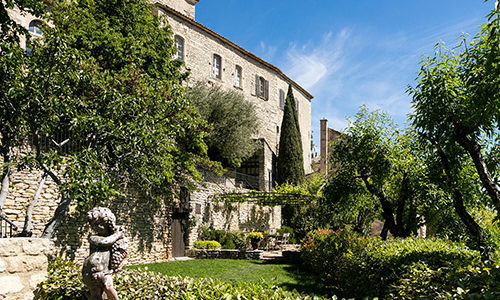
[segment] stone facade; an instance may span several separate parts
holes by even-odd
[[[160,2],[156,2],[157,7],[156,12],[160,16],[165,15],[175,35],[180,37],[183,42],[182,56],[187,69],[191,72],[190,80],[191,84],[197,81],[205,82],[209,85],[219,85],[228,90],[233,89],[241,92],[249,102],[253,103],[261,124],[256,139],[264,139],[273,153],[277,156],[283,110],[280,104],[280,93],[286,94],[290,83],[293,88],[293,92],[296,99],[302,142],[305,174],[312,173],[311,160],[311,104],[312,96],[304,89],[283,73],[279,69],[202,25],[188,15],[179,12],[164,5]],[[272,181],[272,155],[266,154],[262,163],[267,168],[259,175],[266,181]],[[268,97],[258,97],[256,86],[260,77],[267,81]],[[214,77],[214,55],[218,55],[221,59],[220,78]],[[241,71],[241,79],[238,87],[235,79],[237,66]],[[177,0],[176,3],[185,3],[185,0]]]
[[[273,171],[273,159],[277,156],[281,123],[283,116],[280,100],[291,83],[296,99],[304,153],[304,166],[306,173],[311,173],[310,138],[311,95],[277,68],[195,21],[195,4],[200,0],[159,0],[153,1],[155,5],[154,13],[166,15],[168,22],[175,34],[183,39],[185,67],[191,72],[190,84],[201,80],[210,85],[220,85],[226,89],[235,89],[243,93],[246,99],[254,104],[260,123],[259,133],[253,138],[262,141],[259,157],[259,189],[268,190],[272,187]],[[197,237],[198,229],[202,223],[220,229],[250,231],[265,231],[272,232],[281,226],[281,207],[260,207],[250,203],[239,203],[230,205],[215,201],[213,195],[226,192],[245,192],[235,180],[230,178],[216,179],[211,178],[198,186],[198,190],[191,192],[189,205],[189,228],[185,228],[186,247],[190,247]],[[125,225],[130,241],[130,257],[126,260],[126,264],[133,264],[163,261],[172,258],[172,241],[173,207],[169,204],[150,205],[138,198],[118,200],[110,208],[116,213],[117,223]],[[57,255],[81,262],[88,254],[88,228],[84,216],[78,214],[72,205],[69,215],[56,233],[54,249]],[[37,171],[22,170],[13,172],[7,201],[4,206],[3,214],[20,228],[23,226],[26,208],[32,200],[40,182],[41,173]],[[33,236],[40,236],[46,223],[52,216],[60,200],[57,185],[48,177],[39,202],[33,212]],[[28,28],[30,23],[37,20],[29,14],[21,14],[17,9],[9,10],[9,15],[20,24]],[[221,57],[220,79],[213,76],[213,54]],[[262,78],[266,83],[266,95],[259,95],[259,83]],[[241,72],[240,85],[235,87],[235,74],[237,66]],[[22,39],[21,46],[25,47],[25,43]]]
[[[250,191],[237,186],[234,179],[215,175],[210,173],[205,173],[205,181],[197,186],[199,187],[190,194],[191,225],[188,232],[187,243],[190,248],[198,238],[201,226],[207,226],[216,229],[231,231],[237,231],[250,232],[254,231],[275,233],[277,229],[281,228],[281,206],[269,207],[256,205],[250,202],[234,203],[228,203],[223,200],[218,200],[213,196],[228,193],[245,193]]]
[[[313,163],[315,172],[323,174],[327,174],[327,172],[331,172],[334,167],[330,165],[329,158],[330,154],[332,150],[332,145],[343,133],[337,130],[328,127],[328,120],[322,119],[320,122],[320,156],[314,159]]]
[[[34,292],[38,284],[44,280],[47,275],[48,257],[51,253],[53,246],[51,241],[46,239],[17,238],[15,239],[0,239],[0,299],[7,299],[11,300],[18,299],[32,299],[35,297]]]

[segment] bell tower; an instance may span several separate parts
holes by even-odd
[[[195,19],[195,5],[201,0],[162,0],[161,3],[171,8],[192,19]]]

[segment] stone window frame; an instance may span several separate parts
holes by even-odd
[[[174,37],[176,51],[175,58],[176,59],[180,60],[184,60],[184,59],[185,39],[181,36],[176,34]]]
[[[269,100],[269,81],[264,78],[263,76],[258,76],[260,75],[256,74],[255,79],[255,92],[256,96],[264,100]]]
[[[213,61],[212,72],[212,77],[222,80],[222,57],[219,55],[214,53],[213,56],[212,63]]]
[[[243,70],[241,66],[239,65],[235,65],[234,83],[234,87],[241,89],[242,89],[242,74]]]

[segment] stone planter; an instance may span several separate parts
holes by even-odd
[[[250,260],[258,260],[262,259],[263,251],[261,250],[250,250],[248,251],[242,251],[243,254],[245,259]]]
[[[262,259],[262,255],[263,251],[261,250],[249,250],[227,249],[217,249],[213,250],[205,249],[194,249],[190,254],[197,259],[239,259],[258,260]]]

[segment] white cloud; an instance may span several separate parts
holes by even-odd
[[[287,61],[285,68],[286,73],[305,88],[312,91],[321,81],[329,76],[343,67],[343,48],[350,34],[348,29],[342,29],[334,38],[332,32],[325,34],[319,44],[315,44],[311,42],[300,47],[296,44],[291,44],[286,53]]]
[[[271,60],[274,56],[276,54],[277,48],[277,47],[269,45],[268,45],[263,41],[261,41],[259,47],[259,52],[260,56],[267,60]]]
[[[407,86],[413,83],[418,71],[418,64],[422,55],[433,50],[433,46],[440,40],[452,42],[462,31],[474,33],[477,20],[473,19],[437,28],[425,28],[424,30],[398,31],[389,34],[371,31],[365,28],[343,28],[336,32],[329,31],[319,39],[302,42],[291,43],[285,53],[281,69],[315,96],[312,103],[312,127],[315,145],[319,143],[319,120],[325,118],[329,120],[330,127],[343,130],[348,124],[345,117],[355,115],[361,105],[366,105],[371,109],[380,109],[392,116],[398,125],[404,125],[411,110],[411,99],[406,93]]]

